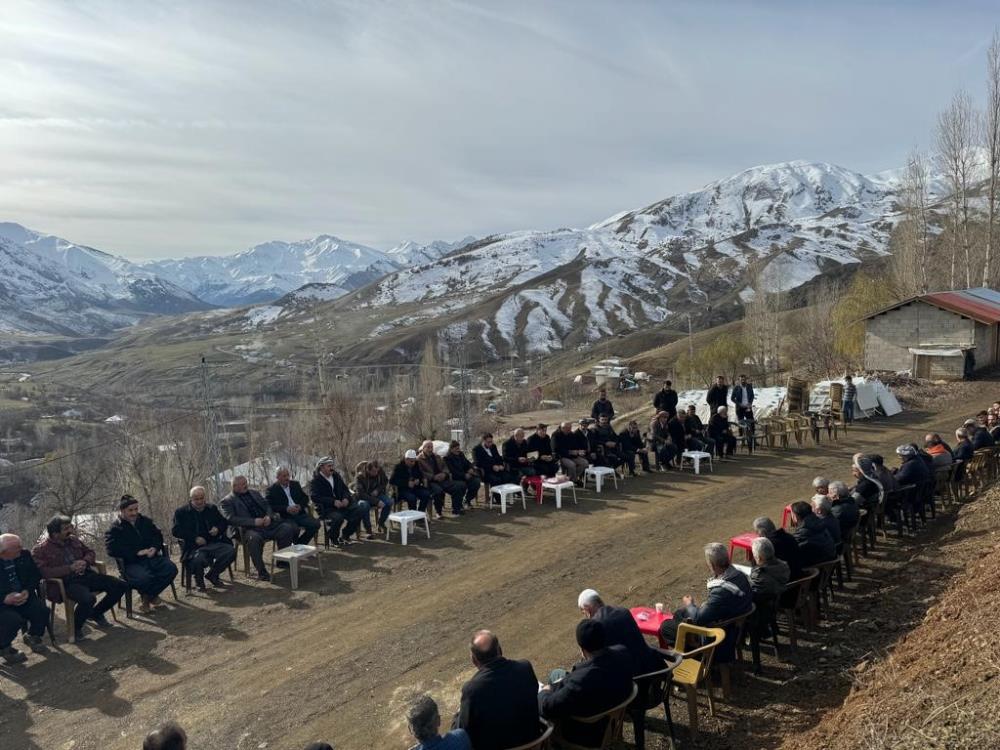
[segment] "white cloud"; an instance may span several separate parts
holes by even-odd
[[[583,225],[759,163],[799,158],[833,161],[867,172],[899,165],[912,145],[926,141],[933,117],[957,85],[979,86],[982,62],[962,55],[988,37],[992,22],[987,8],[905,4],[810,6],[804,4],[680,3],[567,0],[509,2],[426,0],[385,2],[195,1],[159,4],[109,0],[80,3],[6,1],[0,19],[0,217],[133,257],[229,252],[271,238],[293,239],[326,232],[384,248],[408,237],[423,241],[514,229]]]

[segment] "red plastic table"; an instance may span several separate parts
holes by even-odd
[[[646,635],[651,635],[657,637],[661,648],[666,648],[667,644],[660,638],[659,631],[662,622],[673,620],[673,614],[667,611],[660,613],[656,612],[655,608],[647,607],[635,607],[630,609],[632,615],[641,632]]]
[[[730,559],[732,561],[735,548],[741,548],[745,550],[747,559],[752,559],[752,542],[758,535],[754,532],[748,532],[732,537],[730,540],[729,551]]]
[[[781,524],[781,528],[787,528],[790,519],[791,513],[791,504],[789,504],[784,507],[783,511]]]
[[[537,503],[542,504],[542,485],[544,477],[537,475],[533,476],[527,476],[522,478],[521,481],[522,486],[531,486],[534,491]]]

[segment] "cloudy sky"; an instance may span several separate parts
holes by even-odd
[[[582,226],[761,163],[800,159],[828,161],[867,173],[900,165],[913,147],[929,145],[934,118],[958,86],[981,98],[985,48],[1000,17],[995,2],[708,2],[561,0],[162,0],[3,0],[0,27],[0,218],[138,259],[231,252],[268,239],[298,239],[326,232],[385,249],[405,239],[427,241],[511,230]]]

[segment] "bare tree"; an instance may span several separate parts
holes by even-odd
[[[1000,31],[995,31],[987,53],[987,93],[982,132],[984,137],[988,164],[987,226],[982,281],[982,286],[989,287],[992,281],[992,260],[995,238],[998,195],[1000,191]]]
[[[780,359],[781,313],[784,303],[783,285],[780,271],[770,268],[765,258],[751,263],[748,268],[749,285],[753,296],[744,306],[745,313],[743,331],[750,360],[763,377],[763,385],[768,385],[768,373],[777,373],[780,369]]]
[[[975,151],[974,147],[977,119],[970,96],[965,91],[959,91],[953,97],[947,109],[938,116],[936,139],[939,165],[946,178],[951,195],[950,209],[952,254],[951,259],[950,286],[953,290],[957,285],[957,260],[960,244],[965,258],[965,284],[971,287],[972,269],[969,202],[971,184],[975,163]]]
[[[112,489],[109,473],[108,453],[105,449],[76,452],[79,446],[72,442],[61,445],[61,455],[40,468],[39,479],[54,511],[72,517],[82,513],[90,513],[98,510],[98,504]]]
[[[830,378],[845,369],[845,358],[836,348],[836,326],[834,318],[834,310],[841,291],[825,284],[812,298],[809,305],[792,316],[790,327],[790,359],[796,363],[797,368],[809,377]]]
[[[897,296],[905,298],[929,291],[928,273],[931,240],[928,171],[926,161],[920,151],[913,151],[908,160],[900,195],[901,209],[905,217],[893,236],[892,275]]]

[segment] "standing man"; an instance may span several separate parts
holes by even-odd
[[[351,539],[363,522],[370,540],[375,538],[371,531],[370,506],[366,500],[357,500],[350,492],[346,483],[335,468],[335,459],[331,456],[325,456],[318,461],[309,488],[309,493],[320,517],[328,523],[328,536],[336,546],[346,546],[353,543]]]
[[[227,533],[228,523],[216,506],[207,502],[205,487],[195,486],[189,491],[189,502],[174,511],[171,535],[180,540],[182,547],[182,558],[193,575],[198,591],[206,591],[205,578],[217,589],[226,590],[220,576],[236,558],[236,550]]]
[[[276,473],[276,482],[269,487],[266,493],[266,499],[273,512],[277,513],[284,521],[298,526],[299,532],[295,540],[296,544],[308,544],[318,533],[321,523],[318,519],[311,516],[308,511],[309,500],[300,483],[290,478],[290,470],[286,467],[279,467]]]
[[[655,412],[665,411],[669,414],[677,414],[678,394],[672,387],[672,382],[669,380],[665,380],[662,388],[655,394],[653,404]]]
[[[115,605],[127,591],[127,584],[118,578],[98,573],[95,567],[96,553],[77,538],[71,518],[57,514],[46,525],[47,538],[32,549],[32,556],[43,578],[61,579],[68,599],[76,604],[74,612],[75,640],[85,638],[83,631],[84,625],[88,618],[101,627],[110,627],[104,614]],[[46,586],[46,597],[53,602],[61,602],[59,588],[51,583]],[[106,595],[98,603],[94,592],[102,592]]]
[[[746,375],[740,375],[738,384],[732,388],[731,399],[735,407],[735,412],[737,421],[744,420],[753,421],[753,415],[752,405],[754,400],[754,390]]]
[[[857,389],[853,382],[852,375],[847,375],[845,379],[842,408],[843,418],[845,423],[849,424],[853,422],[854,414],[854,406],[857,394]]]
[[[718,407],[726,407],[728,403],[728,389],[724,375],[717,375],[716,382],[708,391],[706,397],[706,401],[710,407],[710,413],[717,413]]]
[[[138,501],[130,495],[123,495],[119,503],[119,516],[104,535],[108,556],[122,560],[124,578],[140,595],[140,611],[147,614],[154,607],[164,605],[158,595],[172,583],[178,572],[176,565],[164,554],[164,541],[162,533],[151,519],[140,514]]]
[[[609,420],[614,419],[615,411],[611,401],[607,397],[607,392],[605,386],[600,386],[598,393],[598,398],[592,406],[591,419],[596,420],[602,415],[607,416]]]
[[[266,541],[274,540],[278,549],[289,547],[299,532],[299,527],[292,523],[283,521],[280,515],[274,513],[259,492],[249,489],[247,478],[241,475],[233,478],[232,491],[221,500],[221,513],[230,525],[230,534],[235,536],[242,531],[242,540],[257,571],[258,581],[271,581],[263,559],[263,549]]]
[[[28,658],[12,646],[13,639],[26,623],[29,627],[24,641],[33,651],[44,648],[41,638],[49,618],[48,608],[37,596],[37,590],[41,575],[29,552],[22,550],[20,538],[13,534],[0,534],[0,655],[7,664],[20,664]]]

